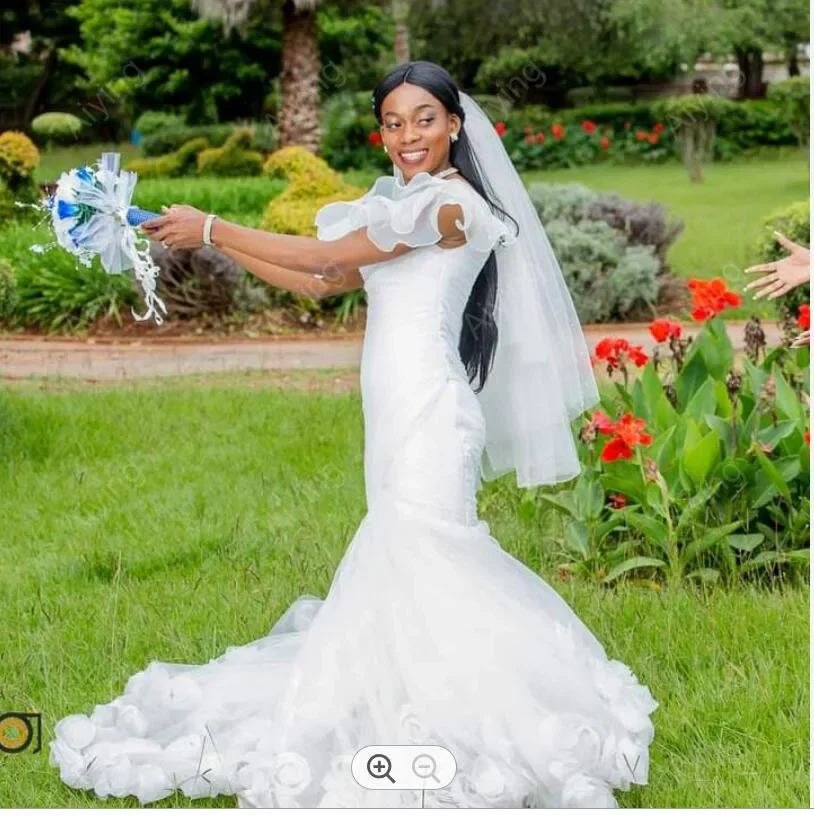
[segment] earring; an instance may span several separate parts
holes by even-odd
[[[384,147],[384,151],[386,154],[390,154],[389,153],[387,146],[382,146]]]
[[[450,138],[452,142],[456,142],[458,139],[458,134],[456,133],[452,133],[454,134],[451,134]]]

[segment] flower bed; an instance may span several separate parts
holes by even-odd
[[[652,358],[622,338],[604,338],[596,347],[593,360],[608,376],[599,409],[583,422],[579,431],[580,460],[586,467],[572,489],[543,495],[538,499],[565,514],[563,572],[589,576],[607,583],[623,579],[655,587],[686,581],[733,583],[745,578],[764,581],[807,576],[809,563],[810,487],[808,412],[809,350],[767,349],[758,319],[746,325],[746,358],[737,363],[721,314],[741,301],[722,281],[689,281],[693,319],[704,322],[696,336],[685,337],[682,323],[664,317],[651,323],[651,334],[660,345]],[[799,328],[809,326],[808,305],[798,313]]]

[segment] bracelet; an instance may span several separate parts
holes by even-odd
[[[215,214],[208,214],[205,220],[203,230],[203,243],[212,246],[211,233],[213,223],[219,217]]]

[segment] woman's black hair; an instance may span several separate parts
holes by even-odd
[[[466,132],[465,113],[461,105],[459,89],[448,72],[437,64],[425,61],[412,61],[395,68],[377,84],[372,96],[373,110],[377,121],[381,124],[381,105],[387,95],[404,82],[421,87],[438,99],[450,113],[454,113],[460,118],[462,125],[456,141],[450,143],[450,162],[485,200],[493,212],[508,217],[520,231],[516,221],[499,206],[493,191],[489,190]],[[459,352],[470,382],[477,379],[476,393],[482,390],[492,366],[498,338],[498,330],[494,315],[497,292],[497,265],[494,251],[489,256],[476,279],[465,308],[459,344]]]

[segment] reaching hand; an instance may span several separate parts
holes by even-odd
[[[746,285],[745,290],[749,290],[763,286],[762,290],[754,294],[754,300],[767,295],[771,299],[781,296],[798,286],[810,282],[810,250],[792,241],[775,230],[774,236],[781,245],[790,251],[790,255],[778,261],[757,265],[749,268],[744,272],[751,273],[765,272],[769,274]]]
[[[810,346],[810,331],[806,330],[799,334],[792,342],[790,346],[792,348],[799,348],[805,346]]]
[[[203,228],[206,217],[205,213],[193,207],[184,205],[173,205],[169,208],[163,208],[163,215],[145,222],[141,224],[140,228],[149,238],[160,242],[166,248],[181,249],[198,248],[203,245]]]

